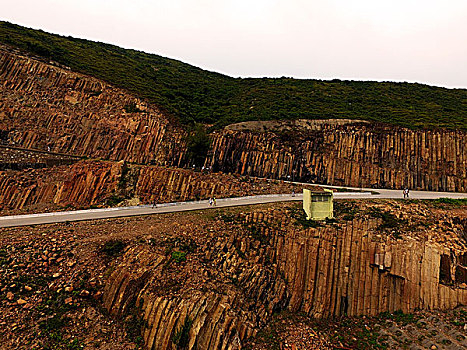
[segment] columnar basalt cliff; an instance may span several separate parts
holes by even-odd
[[[413,130],[346,120],[325,122],[301,121],[293,122],[284,129],[274,124],[272,128],[267,122],[254,122],[255,128],[244,122],[238,127],[232,126],[212,134],[212,147],[204,164],[218,170],[271,178],[307,181],[337,185],[396,188],[409,187],[413,189],[448,191],[467,191],[467,135],[465,131],[440,130]],[[5,47],[0,47],[0,140],[7,144],[52,151],[97,158],[161,165],[184,166],[190,165],[186,150],[186,130],[179,126],[158,108],[106,83],[90,77],[22,55]]]
[[[393,312],[399,309],[406,313],[419,309],[448,309],[467,303],[467,289],[440,284],[440,262],[443,255],[450,257],[448,249],[417,241],[400,242],[387,239],[377,239],[373,233],[379,224],[377,221],[365,221],[355,220],[337,233],[332,229],[325,229],[287,236],[280,243],[278,254],[280,258],[280,266],[290,284],[291,293],[289,306],[292,311],[302,311],[314,317],[323,317],[349,315],[375,315],[382,312]],[[466,266],[461,264],[456,267],[461,271],[466,271]],[[464,278],[460,278],[458,284],[467,282]],[[297,265],[297,261],[305,262],[303,266]]]
[[[39,170],[31,169],[21,172],[0,172],[0,209],[11,210],[40,205],[47,206],[57,205],[62,206],[70,205],[81,206],[88,206],[101,203],[113,193],[118,186],[121,176],[122,163],[101,162],[86,162],[85,164],[79,163],[72,165]]]
[[[9,170],[22,170],[32,168],[38,169],[62,165],[69,165],[81,160],[77,157],[73,157],[66,155],[56,154],[49,152],[35,152],[30,150],[14,147],[0,145],[0,171]]]
[[[9,211],[20,210],[41,211],[46,207],[50,209],[57,209],[61,207],[86,207],[98,205],[105,205],[126,204],[126,200],[137,200],[134,204],[158,202],[156,203],[205,199],[212,197],[222,198],[227,197],[265,194],[298,192],[303,187],[278,181],[269,181],[219,173],[197,172],[190,170],[152,166],[142,166],[130,165],[124,162],[82,161],[69,166],[64,166],[42,169],[29,169],[22,171],[0,171],[0,210]]]
[[[273,312],[283,310],[300,311],[317,318],[350,315],[375,315],[381,312],[401,310],[409,313],[417,309],[445,309],[467,304],[465,255],[467,251],[462,217],[454,215],[454,220],[442,214],[427,216],[427,209],[410,205],[403,208],[396,201],[371,205],[360,204],[359,212],[364,213],[350,220],[313,228],[303,229],[295,209],[257,210],[236,216],[220,215],[217,223],[218,231],[205,234],[195,240],[182,235],[158,243],[154,240],[151,247],[138,246],[127,250],[117,263],[104,291],[104,304],[111,314],[123,317],[136,310],[144,325],[141,331],[148,349],[168,349],[178,342],[181,332],[185,332],[187,348],[220,349],[236,349],[267,322]],[[391,220],[399,221],[397,228],[391,225]]]
[[[408,188],[443,191],[467,191],[467,134],[461,131],[431,130],[416,131],[392,127],[363,124],[334,125],[330,123],[321,125],[319,129],[311,130],[304,128],[279,132],[248,132],[226,130],[215,135],[212,156],[207,162],[215,169],[263,177],[267,177],[360,187]]]
[[[116,270],[110,278],[112,282],[108,284],[103,301],[105,307],[115,316],[123,316],[129,313],[135,304],[141,311],[141,316],[147,325],[142,332],[147,349],[167,349],[177,342],[175,334],[188,323],[189,338],[188,347],[203,349],[241,349],[241,339],[254,335],[255,326],[260,318],[267,316],[266,310],[251,311],[257,306],[254,302],[225,286],[220,287],[226,291],[218,292],[210,289],[194,291],[189,287],[186,294],[182,292],[173,292],[168,295],[161,295],[159,279],[164,278],[164,267],[171,263],[169,259],[162,254],[158,255],[146,249],[137,249],[128,251],[124,258],[125,263]],[[272,283],[271,278],[267,276],[267,270],[258,271],[258,275]]]
[[[181,129],[177,129],[159,109],[149,105],[125,92],[99,80],[11,52],[0,45],[0,125],[1,135],[4,142],[29,148],[47,150],[91,157],[115,160],[124,160],[141,163],[173,164],[178,162],[180,141],[184,134]]]

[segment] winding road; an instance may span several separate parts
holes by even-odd
[[[208,200],[185,202],[170,203],[158,204],[155,209],[150,205],[144,205],[132,207],[124,207],[82,210],[34,214],[7,216],[0,216],[0,228],[57,223],[64,222],[103,219],[156,214],[197,210],[258,204],[288,201],[298,201],[302,200],[302,194],[297,194],[294,196],[290,194],[277,194],[275,195],[263,195],[243,197],[218,199],[215,207],[209,205]],[[325,186],[321,187],[344,189],[350,191],[363,191],[361,192],[334,192],[334,199],[403,199],[402,191],[398,190],[354,188],[347,187]],[[429,199],[448,198],[467,199],[467,193],[438,192],[422,191],[410,191],[410,199]]]

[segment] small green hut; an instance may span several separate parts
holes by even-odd
[[[333,218],[333,192],[330,190],[324,189],[321,191],[312,191],[307,189],[303,189],[303,208],[307,216],[307,220],[324,220],[327,218]]]

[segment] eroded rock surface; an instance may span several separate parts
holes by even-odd
[[[17,349],[78,347],[108,349],[133,349],[138,344],[155,349],[186,347],[198,348],[309,349],[344,347],[364,348],[361,344],[378,344],[393,348],[438,346],[447,350],[465,344],[467,313],[464,308],[446,313],[447,318],[431,308],[448,308],[465,304],[464,258],[467,247],[465,236],[466,206],[428,202],[382,200],[361,202],[336,201],[336,221],[312,227],[304,221],[298,205],[289,203],[93,221],[1,229],[0,237],[0,349]],[[287,319],[275,322],[277,313]],[[426,311],[411,314],[418,306]]]
[[[4,47],[0,47],[0,126],[2,141],[13,145],[36,149],[53,151],[97,158],[132,161],[137,163],[176,164],[179,157],[178,150],[183,131],[174,127],[167,117],[156,107],[150,106],[133,96],[102,81],[11,52]]]

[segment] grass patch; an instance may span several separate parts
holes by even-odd
[[[123,201],[124,199],[125,198],[116,195],[112,195],[107,199],[106,203],[108,206],[113,207],[117,205]]]
[[[305,212],[300,206],[296,205],[290,208],[289,207],[291,217],[292,217],[296,226],[299,226],[305,229],[321,227],[323,225],[318,221],[312,220],[308,220]]]
[[[189,341],[190,339],[189,332],[191,328],[193,322],[191,318],[187,317],[186,317],[183,325],[177,330],[175,332],[172,337],[172,341],[176,346],[177,349],[181,350],[188,349]]]
[[[467,198],[460,199],[446,198],[440,198],[434,200],[434,203],[439,204],[446,204],[450,205],[459,206],[467,205]]]
[[[124,109],[126,113],[137,113],[142,112],[136,105],[136,103],[132,102],[134,103],[130,103],[124,106]]]
[[[64,301],[67,296],[62,293],[58,293],[55,291],[50,291],[44,301],[36,307],[36,310],[52,316],[39,323],[39,327],[42,344],[41,345],[43,349],[64,349],[75,350],[84,348],[84,346],[79,338],[70,339],[63,336],[62,331],[70,323],[70,319],[65,315],[68,311],[76,309],[75,304],[66,304]]]
[[[337,217],[345,221],[353,221],[356,216],[358,212],[358,211],[354,202],[335,201],[334,204],[334,212]]]
[[[391,232],[396,239],[401,238],[401,229],[406,226],[407,226],[408,222],[406,219],[398,219],[395,215],[388,211],[384,211],[379,208],[375,207],[371,207],[368,212],[371,217],[378,218],[382,220],[381,224],[376,228],[381,231]]]
[[[267,223],[262,222],[264,223],[244,223],[243,225],[245,228],[249,233],[250,237],[258,241],[262,244],[266,244],[269,242],[269,238],[268,235],[267,235],[262,232],[264,230],[262,229]]]
[[[131,308],[129,316],[125,317],[124,326],[126,333],[127,338],[131,341],[135,343],[138,349],[144,345],[144,340],[141,334],[143,327],[148,326],[141,315],[141,310],[135,306]]]
[[[6,249],[0,249],[0,266],[7,265],[8,263],[8,253]]]
[[[391,320],[403,326],[416,323],[420,318],[420,317],[410,313],[404,313],[400,310],[398,310],[392,313],[386,312],[384,312],[379,314],[378,317],[382,320]]]

